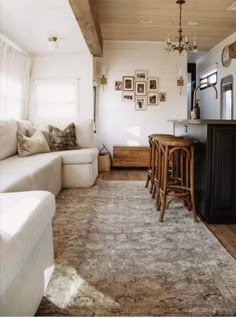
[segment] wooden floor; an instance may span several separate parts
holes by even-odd
[[[211,231],[232,256],[236,259],[236,224],[232,225],[218,225],[220,224],[215,225],[211,224],[212,225],[207,225],[208,227]],[[135,180],[146,181],[147,171],[146,169],[111,169],[113,170],[99,173],[99,178],[101,178],[105,180]]]

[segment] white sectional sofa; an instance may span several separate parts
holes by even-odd
[[[19,130],[25,134],[31,123],[26,121],[17,122],[13,120],[0,121],[0,185],[0,192],[14,192],[32,190],[45,190],[51,192],[56,196],[60,191],[62,187],[66,188],[77,187],[89,187],[93,185],[98,175],[97,158],[98,154],[98,150],[95,145],[92,120],[83,121],[76,124],[76,134],[77,142],[81,149],[46,153],[33,155],[28,157],[20,157],[16,154],[17,150],[16,131]]]
[[[16,132],[18,130],[25,134],[32,123],[25,121],[18,122],[14,120],[0,121],[0,316],[32,316],[36,311],[53,271],[54,264],[52,230],[52,218],[55,212],[55,197],[60,191],[62,187],[68,188],[75,187],[89,187],[93,185],[98,174],[97,161],[98,151],[95,146],[92,120],[76,123],[76,140],[81,149],[38,154],[27,157],[18,157],[17,150]]]

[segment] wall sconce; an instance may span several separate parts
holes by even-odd
[[[100,84],[103,85],[103,91],[104,89],[104,85],[107,85],[107,80],[106,73],[107,75],[106,65],[104,64],[102,64],[101,69],[101,73],[102,77],[100,79]]]
[[[181,96],[182,90],[183,85],[184,87],[184,81],[183,76],[179,76],[179,78],[177,80],[177,85],[179,88],[179,93]]]

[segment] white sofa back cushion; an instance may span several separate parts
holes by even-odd
[[[9,120],[0,120],[0,160],[4,159],[15,154],[16,154],[17,148],[17,142],[16,138],[17,124],[16,120],[12,119],[7,119]]]
[[[93,120],[92,120],[88,119],[90,120],[85,120],[77,122],[75,122],[76,128],[76,136],[77,144],[82,148],[90,148],[95,147],[94,131],[94,127]]]
[[[32,128],[32,125],[30,121],[28,120],[20,120],[18,121],[17,122],[17,130],[26,136],[27,136],[27,133],[30,128]]]

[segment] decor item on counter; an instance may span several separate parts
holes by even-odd
[[[193,95],[193,108],[191,113],[191,119],[200,119],[200,107],[198,101],[196,100],[196,96],[197,92],[201,86],[212,87],[215,91],[216,97],[217,100],[218,98],[218,92],[216,86],[212,84],[209,82],[201,82],[195,89]],[[192,118],[193,117],[198,117],[196,118]],[[193,115],[192,113],[193,111]],[[206,85],[207,83],[207,86]]]
[[[159,92],[159,98],[160,102],[166,102],[166,93],[164,92]]]
[[[126,102],[133,102],[134,100],[134,92],[123,92],[122,95],[122,100]]]
[[[147,101],[146,96],[142,97],[136,97],[135,100],[135,110],[140,110],[142,111],[147,110]]]
[[[147,84],[147,88],[148,92],[154,92],[158,91],[158,78],[156,77],[151,77],[149,78],[148,79]]]
[[[236,58],[236,41],[229,45],[227,45],[223,48],[221,58],[222,64],[224,67],[228,67],[231,63],[231,60],[234,58]]]
[[[143,81],[136,81],[135,84],[135,95],[140,96],[146,95],[146,87],[147,83]]]
[[[159,94],[157,93],[148,93],[147,96],[147,104],[150,105],[155,106],[159,104]]]
[[[177,80],[177,85],[179,88],[179,94],[180,96],[182,92],[182,88],[184,85],[184,80],[182,76],[180,76]]]
[[[123,76],[123,90],[126,91],[133,91],[134,89],[134,77],[132,76]]]
[[[176,2],[179,6],[179,27],[177,39],[178,44],[176,45],[171,42],[170,35],[167,38],[165,42],[165,46],[164,49],[166,53],[177,51],[178,51],[180,55],[183,51],[196,52],[198,48],[196,42],[196,36],[194,37],[194,41],[192,46],[188,40],[188,38],[186,34],[184,37],[182,27],[182,5],[187,1],[183,0],[177,0]]]
[[[115,90],[120,91],[122,90],[122,88],[123,84],[122,86],[123,82],[121,81],[115,81]]]
[[[200,111],[199,102],[197,99],[196,105],[192,108],[191,115],[191,119],[194,120],[200,119]]]
[[[145,81],[147,80],[148,72],[144,70],[145,71],[140,70],[142,71],[135,71],[135,80],[138,81]]]

